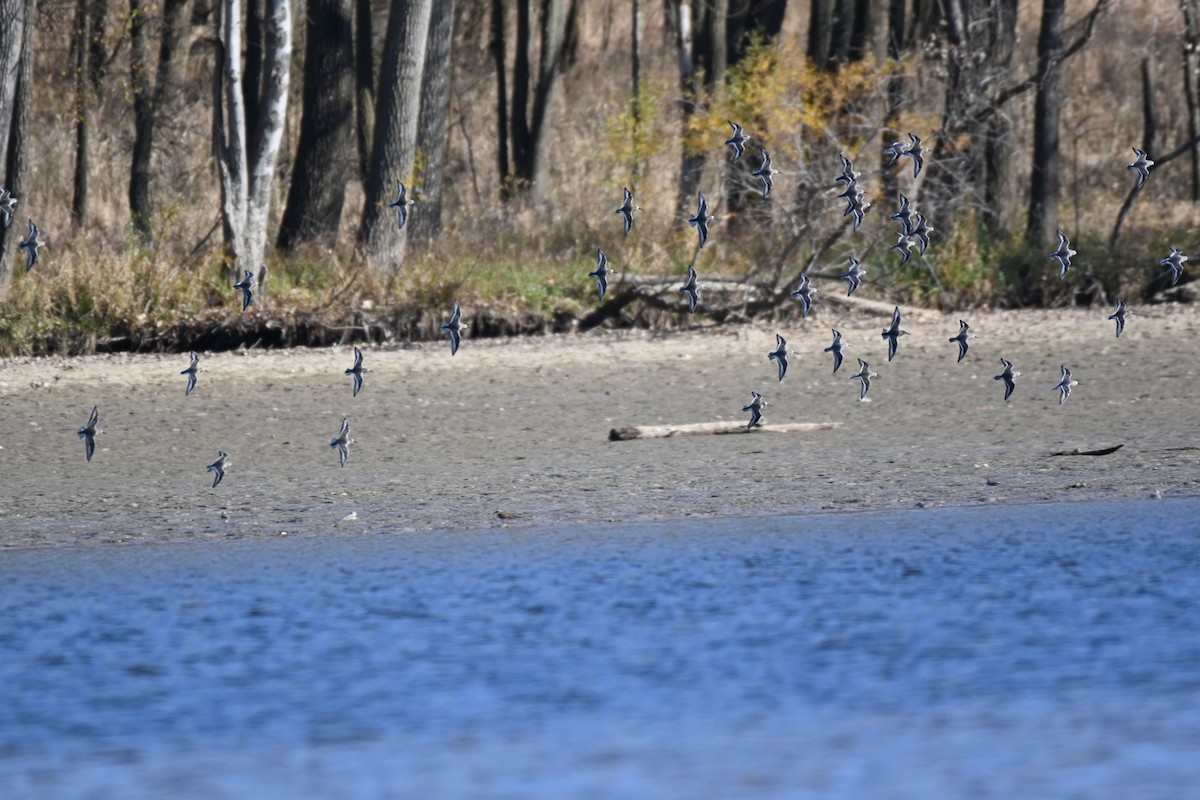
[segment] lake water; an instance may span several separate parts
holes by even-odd
[[[0,798],[765,797],[878,798],[1180,798],[1200,783],[1200,500],[1192,499],[665,522],[564,529],[338,535],[166,546],[100,547],[0,553]]]

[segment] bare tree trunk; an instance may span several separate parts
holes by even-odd
[[[1182,0],[1181,4],[1185,22],[1183,56],[1185,96],[1187,104],[1189,138],[1195,141],[1200,139],[1200,14],[1196,6],[1196,0]],[[1191,195],[1193,203],[1200,203],[1200,144],[1193,144],[1191,151],[1190,175],[1191,179]]]
[[[392,4],[384,50],[371,164],[366,183],[366,199],[358,240],[369,261],[373,260],[378,271],[393,274],[402,266],[406,249],[407,229],[397,231],[395,216],[385,207],[397,179],[406,180],[411,178],[417,147],[416,135],[420,101],[420,89],[426,53],[433,0],[400,0]]]
[[[221,178],[227,254],[236,277],[238,268],[255,270],[260,292],[264,287],[267,269],[264,257],[267,233],[267,220],[272,191],[275,164],[282,138],[285,121],[292,46],[290,0],[270,0],[270,14],[263,20],[265,50],[261,86],[256,95],[261,98],[259,122],[256,132],[248,130],[244,98],[251,90],[243,86],[242,59],[242,18],[240,0],[223,0],[219,17],[218,49],[219,65],[215,72],[214,103],[215,141]]]
[[[1030,241],[1039,243],[1051,240],[1059,224],[1059,126],[1062,101],[1059,62],[1062,50],[1062,36],[1065,0],[1044,0],[1041,27],[1038,43],[1038,71],[1040,78],[1037,84],[1035,103],[1034,143],[1027,236]]]
[[[33,71],[33,39],[36,28],[36,0],[0,0],[0,60],[3,69],[0,85],[0,141],[3,145],[5,185],[19,200],[24,199],[26,191],[29,109],[32,97]],[[24,232],[19,224],[11,224],[0,230],[0,298],[6,296],[18,250],[16,246]]]
[[[421,210],[410,219],[410,238],[429,241],[442,231],[442,199],[448,135],[449,105],[452,73],[451,60],[454,20],[454,0],[433,0],[425,64],[422,73],[420,108],[417,126],[417,138],[419,153],[414,184],[420,194]]]
[[[135,130],[128,193],[132,225],[143,241],[148,241],[151,235],[152,207],[150,196],[151,164],[155,128],[159,111],[163,106],[168,90],[172,86],[176,50],[189,0],[164,0],[156,83],[151,90],[147,35],[147,9],[143,0],[130,0],[131,76]]]
[[[631,0],[631,50],[630,55],[632,96],[631,107],[632,111],[631,150],[632,155],[631,174],[635,182],[640,178],[641,162],[638,143],[641,124],[641,61],[642,9],[640,0]]]
[[[108,6],[108,0],[91,0],[88,3],[89,21],[88,25],[91,32],[88,43],[87,71],[93,94],[99,97],[102,81],[106,73],[108,54],[106,47],[105,34]]]
[[[355,26],[354,37],[355,59],[356,135],[359,176],[365,185],[370,165],[370,150],[374,135],[375,105],[375,88],[371,0],[355,0]]]
[[[513,75],[513,90],[511,115],[513,155],[517,188],[527,191],[536,188],[546,162],[546,153],[543,144],[544,125],[560,66],[567,19],[569,15],[568,0],[542,0],[538,68],[534,86],[530,58],[532,43],[532,0],[520,0],[517,4],[517,36]]]
[[[490,48],[496,72],[497,88],[497,169],[501,201],[507,201],[511,196],[512,173],[509,155],[509,135],[510,127],[508,109],[504,0],[493,0],[491,12],[491,31]]]
[[[838,0],[811,0],[807,52],[808,58],[818,70],[830,72],[833,68],[834,19]]]
[[[682,137],[683,141],[677,199],[677,212],[679,225],[685,219],[684,212],[694,202],[702,173],[704,161],[702,153],[692,151],[687,142],[690,120],[697,112],[696,100],[699,89],[696,72],[695,41],[693,7],[688,0],[670,0],[676,35],[680,80],[680,102]]]
[[[781,31],[788,4],[787,0],[730,0],[727,10],[726,29],[726,49],[729,63],[736,64],[742,59],[751,40],[751,34],[756,35],[762,41],[774,41]]]
[[[301,126],[292,178],[277,240],[278,247],[289,251],[304,243],[323,241],[330,246],[336,243],[345,197],[347,173],[351,163],[351,145],[353,130],[353,0],[306,0],[307,29]]]
[[[76,9],[72,48],[74,75],[74,88],[73,107],[76,134],[72,208],[71,216],[73,225],[77,230],[85,229],[87,225],[90,109],[89,94],[89,60],[92,36],[90,29],[91,17],[88,0],[76,0]]]

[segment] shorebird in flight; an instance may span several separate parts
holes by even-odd
[[[441,326],[441,330],[445,331],[450,335],[451,352],[452,356],[455,355],[459,347],[461,339],[461,332],[469,327],[461,322],[461,309],[459,303],[455,300],[450,320]]]
[[[85,440],[86,459],[89,463],[93,456],[95,448],[95,442],[94,437],[99,431],[97,428],[99,416],[98,410],[98,406],[94,406],[89,417],[87,424],[78,430],[78,437]]]
[[[330,447],[336,449],[338,454],[340,464],[343,468],[348,456],[348,449],[350,445],[354,443],[354,439],[350,438],[348,418],[343,418],[339,434],[331,440]]]
[[[696,213],[688,219],[689,225],[696,228],[699,236],[699,246],[702,250],[707,240],[709,223],[715,218],[708,213],[708,203],[702,192],[698,192],[698,207]]]
[[[1116,301],[1115,313],[1107,318],[1116,322],[1116,337],[1119,338],[1124,331],[1127,317],[1134,314],[1126,308],[1126,303],[1119,297]]]
[[[6,227],[10,224],[15,212],[15,207],[18,199],[7,189],[0,188],[0,212],[4,217],[4,224]]]
[[[689,309],[690,313],[694,313],[698,304],[699,290],[703,285],[697,283],[697,275],[693,266],[688,267],[687,279],[685,283],[678,291],[686,295],[689,302]]]
[[[1160,265],[1167,266],[1171,272],[1171,285],[1175,286],[1183,274],[1184,270],[1183,264],[1188,260],[1188,256],[1184,255],[1181,251],[1175,248],[1171,248],[1171,252],[1168,257],[1160,261]]]
[[[824,349],[824,352],[832,353],[834,361],[833,373],[836,373],[840,368],[843,362],[843,351],[846,345],[843,342],[842,334],[837,329],[831,329],[834,337],[831,346]]]
[[[764,199],[768,198],[773,187],[773,176],[780,172],[773,168],[771,158],[769,154],[765,149],[761,149],[762,162],[759,168],[752,175],[759,178],[763,184],[762,195]]]
[[[752,391],[752,399],[751,403],[743,407],[744,412],[750,412],[751,416],[750,420],[747,426],[747,430],[751,430],[761,423],[763,408],[768,404],[760,393]]]
[[[792,296],[797,298],[801,304],[802,313],[802,317],[806,317],[810,310],[813,300],[813,295],[818,291],[811,287],[810,279],[803,272],[800,276],[800,284],[797,290],[791,292]]]
[[[200,355],[194,351],[190,351],[190,362],[188,368],[180,372],[181,375],[187,375],[187,385],[184,396],[188,396],[194,389],[196,385],[198,373],[205,371],[199,367]]]
[[[905,149],[904,143],[898,140],[883,148],[883,152],[892,156],[886,166],[892,166],[897,162]]]
[[[602,250],[598,250],[597,263],[595,270],[589,273],[589,277],[594,277],[598,285],[599,299],[603,301],[607,288],[607,276],[613,274],[613,270],[607,268],[608,259]]]
[[[788,366],[788,355],[794,352],[788,348],[786,340],[780,335],[776,334],[777,345],[776,349],[768,353],[768,359],[776,362],[778,367],[778,380],[782,381],[786,373]]]
[[[1129,170],[1135,170],[1138,174],[1138,180],[1135,189],[1140,189],[1148,177],[1149,172],[1149,168],[1153,166],[1155,162],[1149,159],[1145,151],[1135,147],[1133,147],[1136,157],[1134,162],[1126,167]]]
[[[633,212],[643,210],[632,204],[633,195],[626,186],[624,189],[624,204],[613,212],[623,216],[623,222],[624,236],[627,237],[631,229],[633,222]]]
[[[398,230],[402,230],[407,222],[409,215],[409,207],[417,204],[416,201],[408,198],[407,193],[407,188],[402,181],[397,180],[397,196],[395,201],[389,203],[387,207],[396,209],[398,220]]]
[[[868,363],[858,358],[859,370],[851,379],[860,381],[860,401],[866,401],[869,390],[871,385],[871,381],[874,377],[878,377],[878,374],[870,370]]]
[[[853,169],[853,162],[843,154],[839,152],[839,158],[842,164],[842,172],[835,180],[839,182],[843,182],[849,185],[854,185],[859,177],[861,177],[861,173]]]
[[[734,131],[731,137],[723,143],[733,148],[733,157],[731,163],[737,162],[744,153],[746,143],[750,141],[752,137],[745,135],[741,126],[734,122],[728,121]]]
[[[850,257],[851,265],[847,272],[840,277],[841,280],[848,280],[849,286],[847,296],[853,295],[854,291],[860,286],[862,279],[866,274],[866,270],[861,268],[861,262],[854,257]]]
[[[907,235],[912,232],[914,219],[909,200],[902,192],[899,196],[901,203],[900,210],[891,215],[890,219],[897,221],[901,224],[903,233]]]
[[[1004,400],[1008,401],[1015,388],[1015,378],[1020,376],[1021,372],[1015,372],[1011,362],[1001,357],[1003,368],[1000,375],[994,376],[994,380],[1003,381],[1005,388],[1005,393]]]
[[[914,223],[909,233],[918,240],[920,254],[923,256],[929,244],[929,234],[933,232],[933,228],[928,222],[927,218],[921,212],[914,212]]]
[[[1062,405],[1070,395],[1072,387],[1077,386],[1079,382],[1072,379],[1070,370],[1063,364],[1061,367],[1061,381],[1053,388],[1060,393],[1059,405]]]
[[[911,240],[909,234],[902,232],[897,234],[897,242],[889,248],[898,252],[902,259],[902,264],[906,264],[911,255],[911,251],[915,245]]]
[[[968,332],[970,327],[967,322],[963,320],[959,320],[960,328],[958,334],[954,337],[950,338],[949,343],[958,343],[959,353],[957,361],[961,362],[968,352],[968,340],[975,335]]]
[[[857,231],[863,222],[866,210],[870,208],[872,204],[864,200],[864,191],[852,185],[847,188],[848,196],[845,194],[839,196],[846,196],[848,203],[847,208],[844,210],[843,217],[847,215],[853,215],[854,219],[853,229]]]
[[[29,227],[27,237],[19,243],[18,248],[26,250],[26,271],[29,272],[36,264],[38,260],[38,250],[46,244],[40,237],[40,230],[33,220],[29,219]]]
[[[352,397],[356,397],[361,390],[363,383],[362,375],[371,371],[363,366],[363,354],[359,348],[355,345],[354,350],[354,359],[353,366],[345,370],[344,374],[353,376],[353,392]]]
[[[899,156],[907,156],[913,159],[914,169],[914,178],[918,177],[921,170],[924,164],[923,154],[928,152],[928,148],[921,147],[921,139],[909,131],[908,136],[911,142],[910,146],[899,151]]]
[[[894,358],[898,344],[898,338],[903,335],[908,335],[908,332],[900,329],[901,319],[900,311],[897,305],[894,310],[892,320],[889,327],[883,329],[882,333],[882,337],[888,341],[888,357],[889,363]]]
[[[212,488],[214,488],[222,481],[225,473],[225,469],[231,464],[227,454],[223,451],[219,451],[218,459],[206,467],[206,472],[215,472]]]
[[[231,287],[241,291],[242,295],[243,305],[242,309],[243,313],[253,301],[253,293],[252,289],[254,280],[254,273],[249,270],[245,270],[243,279]]]
[[[1058,261],[1060,268],[1060,279],[1065,277],[1066,273],[1072,268],[1071,258],[1078,252],[1070,247],[1070,241],[1066,235],[1060,230],[1056,232],[1059,240],[1058,248],[1048,256],[1052,259]]]

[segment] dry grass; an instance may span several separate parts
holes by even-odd
[[[270,304],[344,314],[366,303],[388,307],[436,308],[452,298],[549,314],[581,312],[591,302],[588,278],[596,247],[605,248],[616,268],[643,274],[682,273],[693,256],[694,238],[676,211],[676,179],[685,138],[709,148],[702,186],[720,217],[696,268],[730,274],[796,273],[825,232],[843,223],[836,192],[827,192],[839,149],[863,153],[864,184],[878,190],[869,155],[879,129],[883,67],[852,70],[826,84],[802,62],[808,4],[793,3],[778,48],[760,70],[738,77],[685,132],[681,126],[676,62],[662,4],[644,4],[644,93],[637,135],[631,128],[627,14],[623,3],[582,3],[579,47],[554,96],[546,144],[554,160],[538,198],[498,204],[493,67],[484,47],[460,47],[455,59],[443,235],[437,243],[413,247],[402,274],[393,282],[365,273],[352,248],[363,199],[359,183],[351,179],[340,239],[320,249],[271,259]],[[0,311],[0,352],[89,349],[119,322],[162,327],[215,308],[239,314],[219,261],[219,187],[209,139],[208,85],[212,52],[200,42],[185,57],[184,82],[172,94],[154,156],[155,240],[146,248],[128,231],[125,193],[133,139],[124,20],[110,19],[106,38],[113,55],[93,112],[90,220],[86,231],[72,232],[70,218],[73,136],[67,57],[72,3],[56,0],[39,4],[38,85],[30,191],[19,213],[37,219],[51,245],[34,275],[16,275]],[[1188,199],[1185,158],[1155,172],[1129,218],[1119,253],[1109,253],[1106,243],[1114,216],[1132,181],[1124,167],[1142,136],[1140,62],[1150,58],[1162,131],[1151,153],[1172,149],[1187,136],[1182,99],[1180,12],[1169,0],[1126,0],[1101,18],[1093,42],[1065,66],[1062,221],[1108,293],[1134,291],[1147,284],[1167,246],[1196,247],[1199,215]],[[928,260],[901,270],[885,250],[891,239],[883,201],[879,202],[859,237],[834,244],[817,268],[837,268],[851,251],[876,264],[874,291],[950,307],[1011,302],[1012,265],[1045,256],[1010,241],[988,241],[972,212],[956,215],[952,230],[939,231]],[[746,176],[725,168],[725,120],[736,115],[768,143],[780,174],[774,203],[730,199],[746,187]],[[900,125],[931,132],[938,124],[942,87],[918,61],[890,66],[910,76],[911,104]],[[1028,183],[1033,95],[1028,93],[1009,107],[1016,142],[1014,187]],[[1013,67],[1017,76],[1033,70],[1040,5],[1020,6],[1020,40]],[[276,199],[278,217],[296,141],[301,81],[296,77]],[[487,31],[487,4],[462,4],[456,41],[480,41]],[[622,239],[615,209],[624,185],[635,187],[642,213],[629,240]],[[786,264],[778,260],[794,236],[806,242]],[[1017,201],[1010,226],[1021,229],[1024,202]],[[1073,4],[1072,19],[1088,10]]]

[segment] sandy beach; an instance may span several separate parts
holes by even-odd
[[[1200,495],[1200,318],[1191,307],[1141,306],[1119,340],[1104,309],[972,313],[971,353],[956,364],[957,317],[928,313],[906,316],[897,359],[888,364],[880,314],[830,312],[779,327],[699,328],[679,333],[613,332],[498,340],[467,339],[453,359],[445,342],[365,348],[365,389],[351,397],[352,348],[205,354],[197,390],[184,397],[186,356],[142,355],[0,361],[1,546],[12,548],[258,537],[346,535],[664,519],[1094,499]],[[613,427],[743,420],[752,389],[765,394],[767,423],[834,422],[829,430],[608,441]],[[97,404],[102,434],[90,464],[75,433]],[[797,353],[782,384],[768,355],[777,329]],[[346,415],[355,441],[344,469],[329,444]],[[879,374],[864,404],[851,377],[860,356]],[[1022,373],[1009,403],[996,380],[1002,355]],[[839,328],[850,346],[842,371],[832,375],[830,327]],[[1061,364],[1067,364],[1080,384],[1063,407],[1055,390]],[[204,470],[222,449],[233,464],[216,490]],[[1108,456],[1053,455],[1120,446]]]

